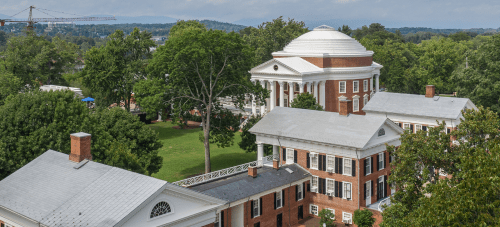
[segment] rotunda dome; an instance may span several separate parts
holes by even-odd
[[[306,33],[291,41],[282,51],[274,52],[272,56],[317,56],[321,55],[323,57],[359,57],[372,56],[374,51],[367,51],[365,47],[361,45],[358,41],[343,33],[338,31],[331,27],[326,25],[322,25],[313,29],[312,31]]]

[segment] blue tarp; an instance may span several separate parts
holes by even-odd
[[[90,97],[89,97],[82,99],[82,101],[94,101],[94,99]]]

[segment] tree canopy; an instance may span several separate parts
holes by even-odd
[[[74,97],[74,93],[70,91],[45,92],[35,91],[28,93],[22,93],[8,98],[3,106],[0,106],[0,157],[0,180],[28,163],[49,149],[70,154],[70,134],[82,131],[92,134],[91,148],[93,160],[99,162],[150,175],[158,171],[162,164],[162,159],[158,154],[158,149],[162,146],[157,137],[156,133],[139,121],[138,117],[134,116],[120,108],[100,109],[94,112],[90,112],[85,103]]]
[[[500,224],[500,204],[499,191],[500,168],[498,164],[500,153],[499,141],[500,123],[499,116],[487,108],[479,107],[479,111],[467,110],[463,114],[463,120],[457,129],[448,134],[443,132],[444,124],[430,129],[428,137],[425,131],[420,131],[415,134],[406,132],[402,137],[401,146],[397,149],[391,146],[388,150],[394,158],[392,163],[393,167],[388,182],[398,189],[391,201],[392,205],[384,210],[382,226],[496,226]],[[453,144],[450,137],[459,138]]]
[[[292,109],[293,108],[297,108],[315,110],[323,110],[323,107],[317,103],[316,99],[313,94],[312,94],[305,92],[298,95],[297,96],[293,101],[291,104]]]
[[[83,85],[91,90],[96,97],[96,104],[99,106],[108,106],[113,103],[119,103],[123,100],[125,104],[125,109],[130,110],[130,102],[132,97],[133,87],[137,82],[145,78],[145,68],[147,64],[147,59],[151,58],[150,48],[156,46],[154,42],[150,38],[152,37],[151,33],[139,31],[136,27],[130,35],[126,36],[123,31],[119,30],[109,36],[109,39],[105,46],[98,48],[93,47],[85,55],[85,67],[81,73],[83,80]]]
[[[242,127],[242,131],[240,135],[241,139],[242,140],[238,143],[239,147],[247,152],[257,152],[256,135],[249,132],[250,129],[262,119],[262,116],[259,115],[255,116],[251,115],[247,120],[246,124]],[[273,146],[268,144],[264,144],[264,154],[267,155],[272,153],[272,150]]]
[[[372,227],[375,222],[375,217],[374,219],[373,214],[371,210],[364,208],[366,209],[359,209],[355,210],[353,218],[353,223],[357,225],[359,227]]]
[[[210,162],[210,143],[214,143],[221,147],[225,147],[233,144],[234,131],[239,128],[239,118],[223,107],[219,101],[220,97],[232,97],[238,107],[242,109],[244,100],[246,95],[253,94],[259,99],[265,98],[267,94],[261,87],[251,83],[249,73],[253,52],[238,34],[234,32],[228,33],[217,30],[208,30],[194,22],[179,22],[180,29],[172,28],[176,32],[165,43],[165,45],[158,48],[148,66],[148,79],[137,85],[138,103],[143,107],[150,105],[147,109],[159,111],[166,106],[173,105],[173,111],[182,116],[182,112],[190,111],[196,108],[202,118],[203,133],[200,137],[205,147],[205,169],[207,173],[211,171]],[[144,98],[154,90],[165,90],[153,98]],[[190,23],[195,26],[183,26]],[[143,84],[151,85],[150,89]]]

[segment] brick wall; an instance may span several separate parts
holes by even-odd
[[[298,164],[310,172],[311,174],[320,178],[325,178],[334,179],[335,181],[350,182],[352,185],[352,200],[348,200],[337,197],[329,196],[325,194],[310,192],[309,195],[310,204],[318,205],[318,212],[325,208],[335,209],[335,215],[338,219],[342,219],[342,212],[347,212],[353,214],[356,209],[358,209],[359,200],[358,189],[358,179],[360,172],[358,169],[359,165],[359,161],[355,159],[356,163],[356,174],[354,177],[336,173],[329,173],[325,171],[312,169],[307,167],[307,154],[309,151],[297,149],[297,164]],[[280,158],[283,157],[282,150],[283,152],[283,146],[280,150],[281,154]],[[327,155],[323,153],[319,153],[319,155]],[[309,217],[314,215],[308,213]],[[280,160],[284,165],[284,160]],[[339,155],[334,157],[340,157]]]
[[[366,56],[368,57],[332,57],[328,58],[310,57],[303,57],[301,58],[321,68],[340,67],[356,67],[371,66],[373,60],[371,56]],[[285,58],[285,56],[275,56],[272,58]]]
[[[366,207],[366,201],[364,198],[364,185],[367,181],[371,180],[373,185],[373,190],[371,198],[371,203],[373,203],[377,202],[377,188],[376,183],[379,177],[382,176],[389,176],[390,172],[389,153],[386,151],[384,151],[385,155],[385,168],[380,170],[377,170],[377,163],[376,165],[377,158],[377,154],[370,156],[373,160],[373,172],[366,176],[365,177],[364,161],[368,158],[364,158],[360,160],[361,165],[360,166],[360,174],[361,172],[360,179],[360,202],[361,207]],[[387,189],[387,195],[389,196],[391,191],[389,186]]]
[[[356,95],[360,96],[359,99],[359,112],[352,112],[350,113],[364,115],[366,114],[361,110],[364,106],[363,103],[364,95],[366,94],[370,95],[370,88],[371,86],[370,81],[370,77],[365,79],[351,80],[330,80],[326,81],[325,90],[325,110],[332,112],[339,112],[339,97],[343,95],[352,101],[353,99],[352,97]],[[346,93],[339,93],[339,81],[346,81]],[[359,92],[355,93],[353,91],[353,81],[359,81]],[[368,80],[368,91],[364,93],[363,81]]]
[[[253,227],[255,223],[260,222],[260,227],[273,226],[277,226],[277,215],[282,214],[282,226],[286,226],[298,224],[298,208],[301,204],[303,207],[303,218],[307,217],[309,213],[309,192],[306,191],[305,196],[302,200],[295,201],[295,192],[296,194],[295,184],[290,187],[285,189],[285,205],[282,207],[275,210],[274,207],[274,193],[272,193],[262,196],[262,215],[252,218],[251,217],[250,209],[251,203],[250,201],[244,203],[244,226]]]

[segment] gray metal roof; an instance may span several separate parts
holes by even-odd
[[[368,112],[373,112],[390,113],[408,115],[430,117],[450,119],[454,119],[458,118],[462,111],[467,105],[467,103],[474,108],[475,108],[474,104],[467,98],[446,97],[436,96],[433,98],[426,98],[425,95],[404,94],[385,92],[377,92],[370,100],[366,106],[364,106],[363,111]]]
[[[73,169],[78,164],[70,161],[68,155],[55,151],[49,150],[0,182],[0,206],[4,207],[48,226],[113,226],[123,219],[153,195],[162,191],[167,182],[125,170],[90,161],[79,169]]]
[[[335,112],[319,111],[294,108],[280,107],[276,107],[253,127],[249,131],[252,133],[259,133],[305,140],[357,148],[364,148],[372,137],[385,122],[387,118],[380,116],[357,115],[351,114],[348,116],[342,116]]]
[[[240,173],[235,175],[191,187],[193,190],[225,200],[232,202],[276,188],[281,186],[286,185],[305,178],[310,177],[310,173],[300,167],[296,164],[282,166],[279,170],[264,166],[264,167],[258,169],[256,178],[249,176],[247,172]],[[294,173],[289,173],[286,168],[290,169]]]

